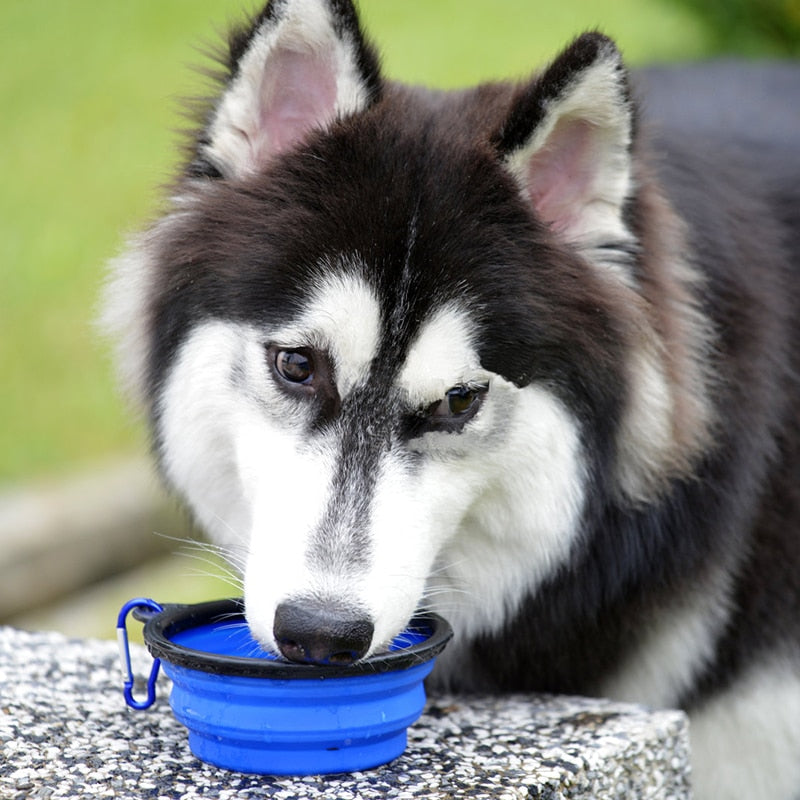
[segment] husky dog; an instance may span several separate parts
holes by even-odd
[[[437,666],[434,681],[453,690],[561,692],[595,694],[689,711],[697,797],[799,798],[800,794],[800,129],[800,72],[791,66],[694,68],[677,80],[664,70],[645,74],[642,104],[614,43],[599,33],[582,34],[532,80],[443,93],[385,81],[349,0],[275,0],[230,39],[220,94],[206,109],[165,213],[114,262],[104,317],[119,339],[119,359],[129,387],[147,409],[160,471],[213,539],[242,567],[248,624],[262,645],[293,661],[349,663],[382,649],[421,606],[443,612],[457,637]]]

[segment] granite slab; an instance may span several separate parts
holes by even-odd
[[[120,800],[248,800],[252,798],[366,800],[373,798],[459,798],[494,799],[643,798],[681,800],[690,799],[687,718],[679,711],[658,711],[602,700],[557,696],[431,696],[422,717],[410,730],[406,753],[385,767],[344,775],[295,778],[245,775],[222,770],[201,762],[190,753],[185,729],[174,719],[168,704],[169,680],[160,677],[157,705],[145,712],[128,710],[123,701],[117,642],[69,639],[57,633],[31,633],[0,627],[0,799],[5,800],[51,800],[85,798],[116,798]],[[149,672],[151,660],[144,647],[132,646],[132,659],[140,675]]]

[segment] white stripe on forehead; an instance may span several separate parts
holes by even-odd
[[[466,310],[455,303],[448,303],[436,311],[429,320],[421,325],[418,333],[412,344],[398,379],[399,388],[405,392],[411,404],[426,404],[444,396],[449,389],[459,384],[482,379],[488,375],[482,369],[474,346],[475,326]]]
[[[337,271],[319,275],[314,282],[302,314],[292,324],[281,329],[274,334],[276,344],[288,346],[309,346],[328,351],[333,360],[336,372],[336,381],[340,395],[344,396],[358,383],[366,378],[370,365],[378,350],[380,339],[380,308],[372,287],[354,271]]]

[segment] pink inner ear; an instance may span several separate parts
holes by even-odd
[[[594,198],[595,179],[600,166],[596,163],[597,145],[597,129],[586,121],[582,120],[566,120],[559,122],[551,133],[546,143],[529,158],[526,170],[526,183],[530,200],[542,220],[558,231],[567,233],[578,226],[582,211]]]
[[[269,158],[290,148],[311,129],[329,122],[334,116],[337,92],[336,77],[332,60],[318,54],[279,48],[270,55],[268,67],[265,71],[259,93],[258,129],[256,140],[251,142],[255,163],[263,164]]]

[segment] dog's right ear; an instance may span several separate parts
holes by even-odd
[[[271,0],[247,30],[232,33],[229,40],[228,77],[224,91],[211,116],[208,127],[201,137],[189,173],[196,176],[235,178],[259,172],[277,155],[295,146],[311,130],[328,126],[335,120],[365,109],[381,95],[381,83],[377,56],[363,37],[355,10],[350,0]]]

